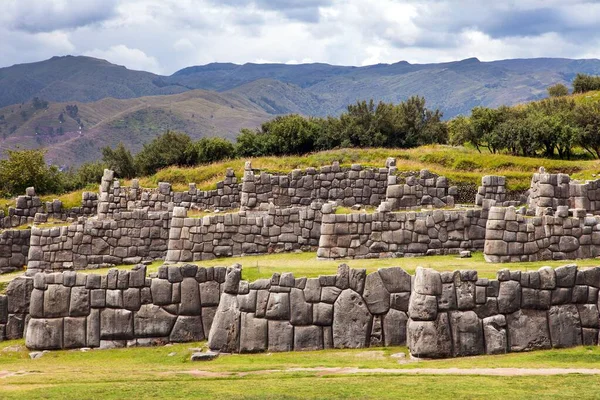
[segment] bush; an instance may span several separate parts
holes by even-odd
[[[126,149],[122,142],[114,150],[109,147],[102,148],[103,161],[106,166],[114,171],[118,177],[127,178],[132,178],[136,176],[137,171],[135,166],[133,157],[128,149]]]
[[[135,166],[137,171],[144,175],[150,175],[161,169],[172,165],[183,166],[194,165],[197,161],[197,152],[190,137],[186,134],[171,131],[167,131],[166,133],[157,137],[149,143],[144,144],[143,148],[135,157]]]
[[[22,151],[6,150],[7,159],[0,160],[0,187],[3,196],[12,196],[24,194],[26,188],[31,186],[35,187],[37,193],[41,194],[48,193],[57,193],[62,192],[63,188],[61,175],[59,170],[54,166],[48,166],[45,162],[44,158],[45,150],[26,150]]]
[[[230,141],[217,137],[215,138],[203,138],[196,143],[197,159],[198,163],[210,163],[235,157],[235,147]]]

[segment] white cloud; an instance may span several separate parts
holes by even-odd
[[[84,55],[107,60],[112,63],[123,65],[130,69],[137,70],[143,70],[151,72],[160,73],[160,68],[157,60],[153,57],[146,55],[141,49],[133,49],[121,44],[120,45],[112,46],[105,50],[95,49],[85,52]]]

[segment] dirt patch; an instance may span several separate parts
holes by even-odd
[[[8,371],[0,371],[0,379],[5,378],[13,377],[14,376],[18,376],[29,375],[30,373],[23,371],[12,371],[14,372]]]
[[[495,376],[546,376],[571,374],[594,375],[600,375],[600,369],[584,368],[475,368],[425,368],[403,369],[369,368],[343,367],[315,367],[313,368],[291,368],[279,370],[262,370],[243,372],[216,372],[197,370],[177,372],[188,374],[199,377],[230,377],[235,376],[242,377],[250,375],[259,375],[276,373],[311,372],[315,372],[318,376],[333,375],[374,374],[417,375],[472,375]]]

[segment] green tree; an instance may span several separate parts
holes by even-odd
[[[577,141],[580,146],[590,153],[593,157],[600,158],[600,103],[596,102],[578,104],[575,108],[574,115],[578,128],[578,136]]]
[[[579,73],[578,73],[575,78],[573,82],[573,93],[584,93],[589,91],[600,90],[600,76],[595,76]]]
[[[559,83],[556,84],[549,87],[548,87],[547,91],[549,96],[552,97],[559,97],[566,96],[569,94],[569,90],[567,86],[563,84]]]
[[[168,131],[160,135],[150,142],[144,145],[142,150],[135,156],[135,164],[137,171],[144,175],[150,175],[163,168],[174,165],[181,166],[187,166],[195,164],[197,160],[197,152],[190,137],[186,134],[172,131]]]
[[[214,138],[203,138],[196,143],[197,154],[197,161],[200,163],[209,163],[231,158],[235,157],[235,147],[230,141],[216,137]]]
[[[53,193],[58,193],[62,191],[62,185],[60,173],[57,167],[47,165],[44,158],[45,150],[25,150],[21,151],[11,150],[6,150],[7,159],[0,160],[0,186],[3,195],[8,196],[22,195],[27,187],[34,186],[38,194]]]
[[[132,178],[136,176],[137,171],[134,163],[134,159],[130,151],[126,149],[123,143],[119,143],[115,149],[109,147],[105,147],[102,149],[103,161],[106,166],[114,171],[118,177],[125,178]]]
[[[449,138],[449,144],[455,146],[461,146],[467,143],[471,144],[475,147],[480,151],[479,147],[479,143],[474,136],[474,131],[471,122],[471,118],[461,115],[460,115],[447,122],[447,126]]]

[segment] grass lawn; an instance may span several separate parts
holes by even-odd
[[[600,384],[600,375],[565,374],[552,376],[496,376],[478,375],[476,368],[600,368],[600,347],[589,347],[445,360],[408,361],[390,356],[398,352],[408,353],[405,347],[239,355],[224,355],[211,362],[193,363],[188,360],[193,348],[203,347],[206,343],[192,343],[160,347],[81,351],[56,351],[48,353],[35,360],[30,360],[22,340],[0,343],[0,399],[71,398],[75,399],[166,398],[289,398],[347,399],[360,398],[385,399],[409,398],[595,398],[599,393],[593,388]],[[434,375],[430,369],[446,369],[451,367],[469,369],[472,374],[462,376]],[[423,374],[398,375],[399,370],[428,368]],[[325,371],[321,368],[343,368],[356,367],[357,371]],[[377,373],[359,371],[378,368]]]

